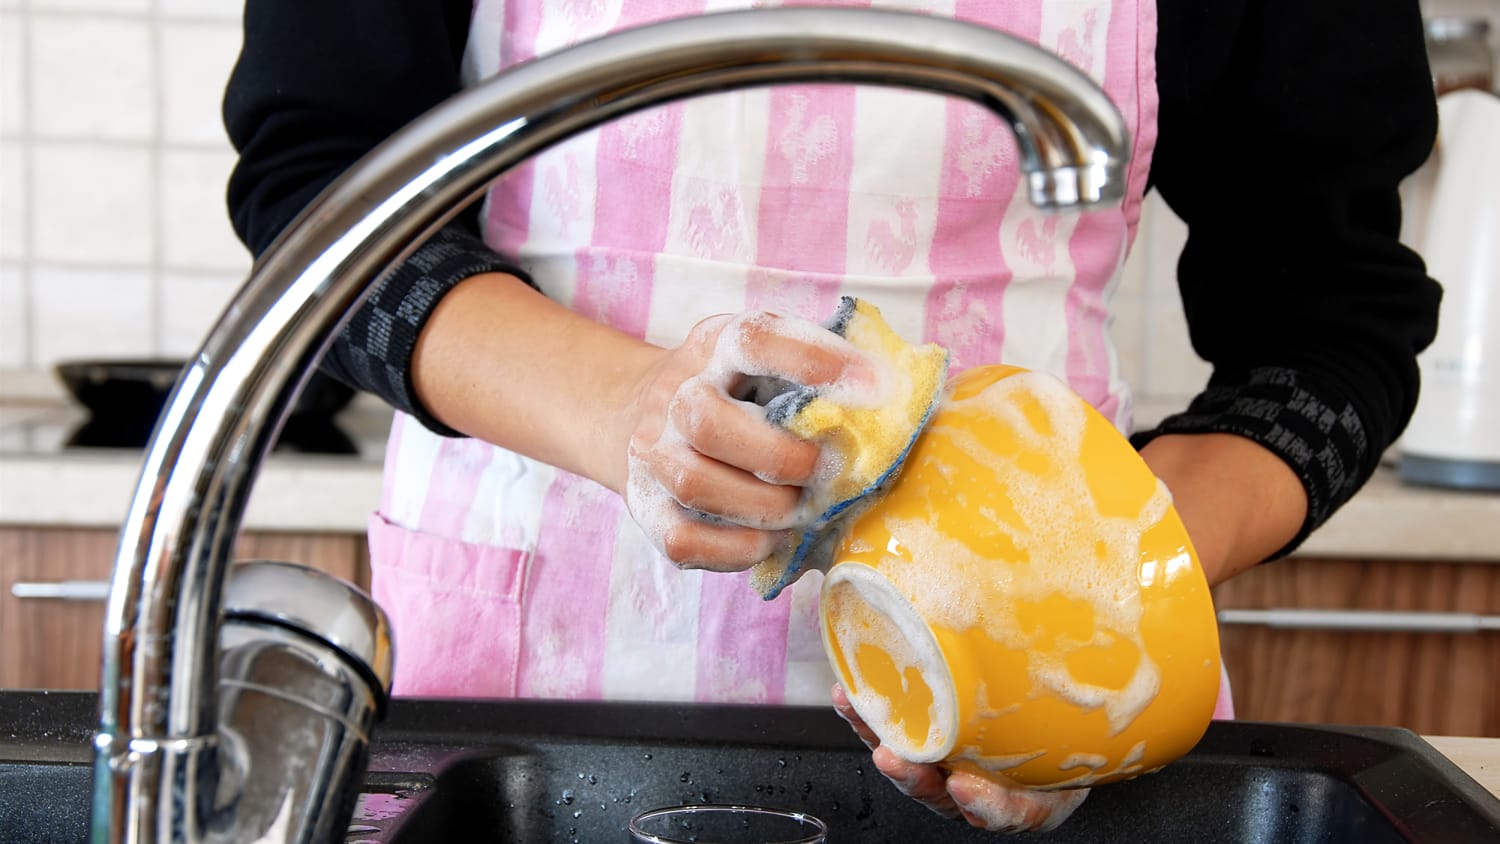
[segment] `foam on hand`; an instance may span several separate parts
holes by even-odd
[[[764,400],[767,420],[821,446],[820,472],[805,489],[803,505],[807,527],[793,533],[792,541],[757,565],[752,572],[752,584],[769,601],[809,569],[826,569],[841,536],[839,529],[863,502],[885,487],[895,475],[937,403],[945,383],[948,359],[946,351],[934,344],[916,346],[905,341],[885,322],[877,308],[865,301],[845,296],[826,327],[866,354],[875,366],[876,384],[837,384],[816,389],[783,384],[755,385],[770,397]]]

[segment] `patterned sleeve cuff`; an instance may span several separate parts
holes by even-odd
[[[1189,433],[1233,433],[1250,439],[1276,454],[1294,470],[1306,490],[1309,505],[1305,522],[1294,539],[1269,559],[1284,557],[1298,547],[1314,529],[1321,525],[1366,482],[1378,464],[1379,452],[1371,446],[1363,420],[1347,399],[1317,388],[1296,370],[1281,368],[1261,368],[1250,370],[1241,382],[1212,384],[1193,400],[1186,411],[1166,418],[1156,428],[1132,435],[1132,442],[1138,450],[1159,435]]]
[[[418,335],[442,297],[464,279],[484,272],[505,272],[527,279],[524,271],[494,253],[479,238],[460,225],[452,224],[440,230],[381,282],[377,284],[369,299],[350,319],[323,362],[323,370],[354,387],[375,394],[397,410],[407,413],[435,432],[447,436],[463,436],[436,419],[417,401],[411,378],[411,361]]]

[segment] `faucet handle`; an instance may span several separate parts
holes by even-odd
[[[224,619],[253,621],[284,627],[320,640],[344,655],[372,681],[382,700],[389,696],[394,670],[393,642],[388,618],[375,602],[354,585],[317,569],[293,563],[274,561],[250,561],[233,565],[223,594]]]

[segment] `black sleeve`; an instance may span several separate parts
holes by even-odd
[[[1417,355],[1435,336],[1440,289],[1416,254],[1399,244],[1399,182],[1424,162],[1435,140],[1436,112],[1417,0],[1331,0],[1315,3],[1286,0],[1160,0],[1158,49],[1159,141],[1152,167],[1152,183],[1189,228],[1177,274],[1193,346],[1214,368],[1208,386],[1184,412],[1133,438],[1138,447],[1164,433],[1229,432],[1249,437],[1286,460],[1306,486],[1310,510],[1301,532],[1277,557],[1290,551],[1362,486],[1411,417],[1418,393]]]
[[[460,89],[460,68],[472,8],[470,0],[248,0],[244,8],[244,45],[227,87],[223,106],[226,129],[240,157],[228,183],[228,201],[234,228],[257,258],[296,215],[344,171],[389,136]],[[480,238],[473,207],[452,222],[391,273],[352,318],[321,366],[337,379],[376,394],[435,430],[453,434],[417,404],[410,382],[410,361],[418,332],[444,293],[468,276],[487,271],[521,272],[516,266],[488,249]]]

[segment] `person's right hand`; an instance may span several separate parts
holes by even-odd
[[[811,322],[761,311],[731,316],[715,316],[698,323],[679,347],[664,351],[638,384],[635,400],[622,420],[627,462],[624,495],[631,515],[656,545],[677,567],[729,571],[743,570],[768,557],[786,537],[787,531],[807,520],[801,505],[803,488],[822,471],[819,447],[767,422],[761,407],[737,398],[750,378],[770,377],[803,386],[874,385],[876,371],[864,355],[841,337]]]
[[[975,828],[1004,833],[1053,830],[1062,824],[1085,800],[1089,792],[1088,788],[1054,791],[1008,788],[990,779],[964,772],[953,772],[934,764],[923,764],[907,761],[885,746],[856,712],[841,684],[835,684],[832,694],[834,708],[872,752],[872,760],[878,770],[900,791],[943,817],[962,819]]]

